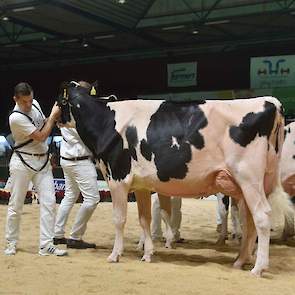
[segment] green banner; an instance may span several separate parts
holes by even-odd
[[[168,83],[168,87],[181,87],[192,86],[197,85],[197,63],[195,62],[189,62],[191,63],[186,63],[168,64],[167,67]]]
[[[295,86],[295,55],[286,55],[284,56],[279,56],[259,57],[251,58],[250,72],[251,84],[251,88],[271,88],[286,87]]]

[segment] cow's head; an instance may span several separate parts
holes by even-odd
[[[75,121],[74,119],[71,111],[72,107],[72,103],[70,98],[69,97],[69,93],[73,87],[81,87],[78,82],[72,81],[70,82],[63,82],[61,85],[58,97],[57,98],[57,103],[58,105],[61,109],[61,117],[60,122],[59,122],[61,126],[70,127],[75,127]]]

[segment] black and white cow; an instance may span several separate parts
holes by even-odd
[[[267,197],[282,192],[278,172],[278,167],[283,139],[284,121],[280,102],[275,97],[263,97],[241,100],[213,101],[198,100],[191,102],[172,102],[161,100],[130,100],[115,102],[108,102],[88,96],[85,90],[76,83],[69,83],[65,97],[58,98],[62,109],[62,121],[76,128],[82,140],[94,154],[111,191],[113,206],[113,214],[116,231],[116,236],[113,250],[108,260],[116,263],[123,251],[123,231],[126,220],[128,192],[135,190],[138,202],[140,222],[145,234],[145,251],[143,259],[149,260],[154,248],[150,235],[150,192],[155,191],[165,195],[176,195],[186,197],[210,195],[219,192],[229,195],[243,202],[245,207],[243,235],[240,253],[233,266],[240,269],[251,257],[257,234],[258,238],[257,258],[252,273],[258,276],[269,266],[270,215],[271,209]]]

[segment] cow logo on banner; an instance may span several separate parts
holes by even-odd
[[[185,63],[169,64],[167,65],[168,83],[168,87],[181,87],[192,86],[197,85],[197,64],[196,62],[192,62],[190,63]]]
[[[295,56],[290,55],[288,56],[277,56],[267,57],[251,58],[251,88],[268,88],[287,87],[295,85]]]

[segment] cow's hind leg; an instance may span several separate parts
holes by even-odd
[[[143,232],[141,236],[141,243],[143,244],[144,248],[144,254],[141,260],[147,262],[151,262],[151,257],[153,253],[153,244],[151,236],[150,226],[151,222],[151,195],[150,191],[144,191],[136,191],[135,193],[137,201],[138,211],[139,221],[141,226],[143,230]]]
[[[122,255],[124,247],[123,244],[123,239],[124,227],[126,222],[127,214],[128,194],[128,190],[122,185],[113,185],[109,183],[112,198],[113,208],[113,219],[115,226],[115,240],[113,250],[108,259],[109,262],[118,262],[121,255]]]
[[[245,186],[241,186],[246,203],[248,206],[253,218],[258,237],[258,241],[257,256],[254,268],[251,271],[252,274],[256,276],[260,276],[264,270],[268,269],[269,265],[269,253],[270,231],[271,225],[270,216],[271,208],[266,198],[265,193],[262,188],[260,189],[248,184]],[[250,246],[254,244],[251,237],[248,237],[249,239],[248,243]],[[253,183],[253,181],[248,181],[248,183]],[[251,251],[254,249],[250,249]]]
[[[255,245],[256,238],[257,236],[254,222],[251,214],[247,205],[246,205],[244,200],[241,200],[239,204],[240,208],[241,215],[243,227],[242,228],[242,239],[240,251],[239,255],[237,259],[234,264],[234,267],[239,269],[243,267],[243,265],[247,263],[252,262],[252,257],[253,249]]]

